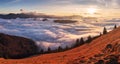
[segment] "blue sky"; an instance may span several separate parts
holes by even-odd
[[[96,8],[102,10],[106,10],[106,11],[110,10],[114,10],[114,12],[118,12],[120,8],[120,0],[0,0],[0,12],[3,13],[12,13],[10,12],[15,13],[19,13],[20,11],[18,10],[23,9],[27,12],[31,12],[35,11],[40,13],[44,12],[43,13],[53,14],[51,13],[62,14],[62,13],[65,14],[63,13],[70,14],[76,14],[76,12],[82,12],[80,13],[84,12],[85,13],[83,9],[91,7]]]

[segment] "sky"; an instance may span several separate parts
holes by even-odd
[[[24,12],[33,12],[42,13],[56,15],[82,15],[86,16],[84,15],[91,16],[118,16],[119,18],[120,14],[120,0],[0,0],[0,13],[19,13],[21,12],[20,9],[23,9]],[[93,12],[94,14],[91,13]]]

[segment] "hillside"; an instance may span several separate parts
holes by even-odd
[[[19,58],[17,59],[27,57],[32,55],[36,53],[37,51],[37,45],[36,47],[35,42],[30,39],[22,37],[9,35],[1,33],[0,34],[0,57],[2,57],[8,59],[12,59],[10,58],[14,59]]]
[[[109,60],[110,61],[112,61],[113,59],[114,63],[111,63],[111,64],[115,64],[115,62],[116,61],[119,59],[115,59],[119,57],[120,47],[120,27],[116,29],[112,31],[105,35],[103,35],[100,37],[92,41],[91,43],[87,44],[84,45],[70,50],[63,52],[58,53],[46,54],[38,56],[36,56],[28,58],[17,60],[8,59],[6,60],[7,59],[2,59],[1,57],[0,62],[0,64],[95,64],[96,61],[96,64],[101,64],[99,63],[105,62],[109,64],[110,64]]]

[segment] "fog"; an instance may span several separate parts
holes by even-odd
[[[112,30],[114,25],[117,24],[115,25],[120,25],[120,19],[106,19],[102,18],[102,20],[100,19],[90,19],[90,18],[88,19],[84,18],[76,21],[79,21],[75,23],[53,23],[54,19],[48,18],[48,20],[46,21],[42,21],[42,18],[38,18],[35,20],[34,18],[30,18],[24,19],[16,18],[18,19],[0,19],[0,32],[3,33],[9,34],[12,35],[20,36],[24,37],[29,38],[35,41],[38,46],[43,48],[46,49],[49,47],[51,47],[53,49],[58,47],[59,46],[65,47],[66,46],[70,46],[74,43],[76,39],[82,37],[86,37],[90,35],[92,36],[97,35],[101,32],[102,32],[104,26],[105,27],[110,31],[111,30]]]

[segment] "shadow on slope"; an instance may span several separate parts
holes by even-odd
[[[36,47],[35,42],[30,39],[29,39],[22,37],[14,36],[1,33],[0,34],[0,57],[2,57],[6,59],[18,59],[28,57],[37,53],[38,49],[37,51],[37,45]]]

